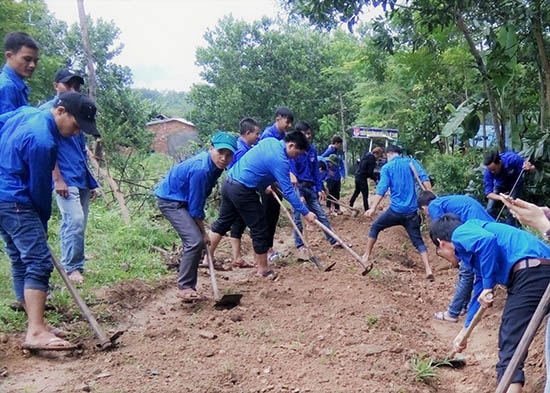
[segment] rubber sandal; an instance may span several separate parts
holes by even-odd
[[[48,342],[44,344],[32,344],[24,342],[21,346],[22,349],[37,350],[47,351],[58,350],[69,350],[76,349],[77,346],[69,342],[58,337],[50,338]]]
[[[240,259],[240,260],[232,262],[232,264],[231,266],[235,268],[252,268],[256,266],[253,264],[251,264],[246,261],[242,259]]]
[[[181,299],[185,302],[193,302],[202,301],[206,299],[205,297],[194,290],[193,291],[190,287],[185,289],[178,289],[176,296]]]
[[[458,322],[458,318],[454,318],[449,315],[447,311],[443,311],[441,312],[437,312],[433,314],[433,318],[438,319],[436,320],[443,321],[452,323],[456,323]]]
[[[270,269],[265,271],[261,274],[257,273],[256,276],[259,277],[260,277],[274,281],[278,278],[278,274],[273,270]]]

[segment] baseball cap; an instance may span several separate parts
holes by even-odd
[[[72,91],[61,93],[57,98],[54,104],[54,107],[62,106],[68,112],[75,117],[77,123],[81,130],[91,135],[99,137],[100,135],[96,126],[96,112],[97,110],[94,102],[87,96],[81,93]]]
[[[84,79],[74,71],[68,68],[64,68],[59,70],[58,70],[55,75],[54,80],[56,82],[68,83],[71,79],[75,78],[82,86],[84,83]]]
[[[234,153],[237,149],[237,138],[234,136],[224,131],[217,131],[212,137],[211,142],[215,149],[219,150],[220,149],[229,149]]]

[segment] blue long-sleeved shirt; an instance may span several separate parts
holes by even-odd
[[[69,138],[63,138],[59,140],[57,158],[57,164],[63,179],[68,186],[78,187],[80,189],[94,189],[100,187],[87,166],[86,136],[82,132],[77,135]],[[38,107],[41,110],[50,110],[54,105],[56,98],[56,97]]]
[[[278,182],[279,186],[285,197],[294,209],[305,215],[309,213],[308,209],[295,192],[290,179],[290,165],[286,150],[285,142],[272,138],[267,138],[262,140],[236,163],[228,172],[228,176],[236,181],[249,188],[255,189],[261,192],[274,182]]]
[[[339,162],[338,166],[340,177],[341,178],[345,178],[346,176],[344,161],[338,149],[336,149],[331,143],[327,148],[322,154],[321,156],[327,158],[332,154],[334,154],[338,156],[338,160]]]
[[[415,159],[397,156],[381,167],[380,179],[375,193],[383,197],[390,188],[390,196],[391,200],[390,207],[395,213],[408,214],[412,213],[418,209],[416,190],[416,180],[408,163],[413,163],[421,181],[429,181],[429,177],[421,165]]]
[[[192,218],[203,220],[205,216],[204,209],[207,197],[211,194],[212,190],[223,171],[217,168],[212,160],[208,151],[204,151],[186,160],[181,162],[172,168],[157,187],[154,192],[157,197],[169,200],[183,202],[187,204],[187,210]]]
[[[237,140],[237,149],[233,156],[233,157],[232,161],[228,167],[229,170],[244,154],[250,150],[253,146],[248,145],[240,136]]]
[[[491,173],[486,167],[484,174],[485,196],[495,191],[497,188],[499,192],[508,192],[512,190],[514,184],[520,176],[525,159],[518,154],[513,152],[505,152],[500,154],[502,166],[500,173],[496,174]],[[521,186],[524,179],[519,179],[517,186]]]
[[[52,194],[51,190],[52,178],[52,173],[56,160],[58,140],[63,139],[60,135],[52,113],[48,111],[35,110],[31,112],[23,112],[8,119],[0,131],[0,202],[12,202],[32,206],[36,211],[45,228],[51,214]]]
[[[274,122],[271,126],[265,128],[260,137],[260,141],[261,140],[268,138],[274,138],[278,140],[282,140],[283,139],[285,134],[284,133],[280,133]]]
[[[322,183],[319,174],[319,167],[317,155],[317,151],[313,144],[310,143],[307,152],[295,158],[290,160],[290,166],[291,172],[295,175],[299,182],[309,182],[313,183],[313,190],[320,193],[323,189]]]
[[[507,285],[510,277],[510,272],[514,264],[524,258],[550,258],[550,247],[528,232],[505,224],[474,219],[465,222],[454,230],[451,240],[455,248],[455,255],[465,266],[475,274],[474,288],[465,323],[467,328],[480,306],[477,299],[484,289],[492,289],[496,284]]]
[[[433,220],[439,219],[443,214],[450,213],[457,215],[463,223],[470,219],[478,219],[486,221],[494,222],[494,219],[478,201],[473,198],[466,195],[449,195],[445,196],[438,196],[428,204],[428,215]]]
[[[30,90],[29,88],[22,78],[10,67],[6,64],[2,69],[0,76],[0,114],[12,111],[21,106],[28,105],[28,97]]]

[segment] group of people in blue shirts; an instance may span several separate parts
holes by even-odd
[[[294,115],[287,107],[281,107],[276,110],[274,123],[260,133],[260,124],[250,117],[240,122],[240,138],[220,130],[212,136],[209,149],[175,165],[154,190],[160,210],[181,238],[183,247],[177,279],[178,296],[187,301],[202,300],[203,296],[197,292],[197,270],[206,247],[215,248],[229,230],[234,241],[233,259],[234,267],[255,267],[259,278],[277,279],[277,274],[268,262],[277,256],[273,243],[281,205],[273,194],[281,195],[291,204],[298,229],[302,230],[302,218],[313,225],[318,220],[330,229],[330,223],[321,203],[326,198],[321,161],[326,164],[328,194],[339,203],[342,172],[338,155],[343,139],[337,135],[320,158],[312,142],[312,129],[306,121],[299,121],[292,131]],[[491,306],[496,285],[506,286],[508,294],[499,331],[499,358],[496,368],[500,380],[550,280],[550,247],[531,233],[508,224],[517,224],[510,215],[506,224],[497,222],[502,210],[497,213],[498,205],[518,196],[522,188],[524,173],[534,171],[535,167],[515,153],[489,152],[485,158],[485,193],[490,202],[487,210],[472,198],[461,195],[437,196],[432,192],[430,178],[418,161],[403,156],[399,146],[391,145],[385,149],[388,163],[382,167],[372,204],[366,206],[365,217],[372,218],[386,193],[390,192],[391,204],[371,225],[363,261],[372,264],[372,250],[380,232],[395,225],[403,226],[423,260],[428,280],[434,279],[420,230],[419,207],[430,217],[429,234],[438,255],[460,269],[454,298],[447,310],[433,314],[438,320],[455,323],[463,312],[467,314],[464,326],[454,341],[455,350],[462,351],[466,346],[465,331],[479,308]],[[24,346],[45,349],[71,346],[56,329],[44,322],[44,311],[50,276],[53,268],[46,236],[47,223],[51,213],[51,198],[56,166],[70,168],[62,172],[63,186],[57,194],[66,198],[71,190],[93,189],[98,186],[86,169],[86,158],[81,131],[97,137],[95,103],[75,88],[59,92],[45,108],[28,107],[28,88],[23,79],[32,75],[38,61],[38,44],[26,33],[10,33],[5,39],[6,63],[0,76],[0,232],[11,260],[15,293],[27,313],[29,320]],[[217,218],[208,231],[204,222],[206,201],[225,169],[227,173],[221,185],[221,202]],[[254,252],[254,264],[245,263],[240,254],[240,239],[246,227],[250,230]],[[55,77],[57,83],[82,85],[82,78],[68,70],[61,70]],[[524,383],[523,361],[513,373],[509,392],[520,392]],[[83,272],[83,248],[77,251],[82,260],[73,271]],[[295,241],[298,251],[304,247],[301,237],[295,234]],[[325,237],[330,244],[338,246],[337,242],[328,232]],[[337,213],[341,207],[327,202],[329,209]],[[425,190],[417,197],[417,181]],[[73,177],[75,185],[68,184]]]

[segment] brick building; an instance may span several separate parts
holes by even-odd
[[[147,128],[155,134],[153,145],[153,151],[164,153],[174,157],[180,157],[182,152],[191,141],[198,141],[198,135],[195,124],[183,118],[168,118],[163,115],[159,115],[158,118],[146,124]]]

